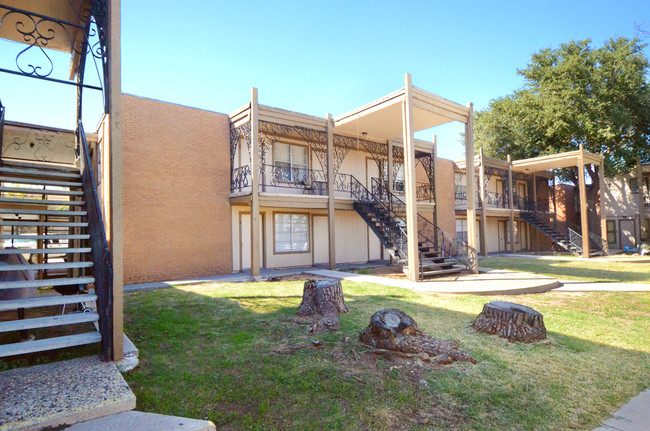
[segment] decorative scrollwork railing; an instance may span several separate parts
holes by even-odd
[[[417,221],[418,241],[424,245],[432,247],[440,252],[442,257],[451,258],[463,264],[469,269],[475,271],[478,269],[477,264],[477,255],[476,250],[453,235],[449,234],[420,214],[418,214]],[[382,190],[377,195],[383,199],[383,205],[387,208],[405,208],[405,202],[393,194],[378,181],[373,182],[373,189]],[[405,220],[396,212],[392,210],[392,215],[398,218],[406,225]]]
[[[507,197],[505,194],[487,191],[485,193],[485,207],[498,208],[509,208],[508,203]]]
[[[113,293],[113,269],[111,255],[109,250],[99,201],[88,146],[82,124],[79,120],[76,132],[80,154],[80,164],[82,178],[84,198],[86,202],[87,217],[89,229],[95,286],[94,290],[97,297],[97,309],[99,316],[99,328],[101,335],[101,348],[103,354],[108,361],[112,356],[112,345],[113,329],[112,325]]]
[[[417,183],[416,186],[416,200],[419,202],[434,202],[433,190],[429,183]]]
[[[570,228],[568,228],[568,232],[569,242],[577,249],[578,253],[582,254],[583,252],[583,240],[582,235],[581,235],[574,230]]]
[[[240,167],[232,169],[230,193],[243,191],[251,186],[251,169],[250,165],[245,165]]]
[[[304,194],[323,195],[327,195],[327,183],[325,173],[321,170],[308,169],[308,168],[263,164],[260,172],[261,186],[261,191],[271,191],[275,188],[279,188],[300,189]]]
[[[592,232],[589,232],[589,234],[590,244],[594,244],[596,248],[601,250],[604,254],[607,254],[609,249],[609,245],[606,239],[603,238]]]

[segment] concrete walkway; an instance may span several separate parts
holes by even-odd
[[[593,431],[647,431],[650,427],[650,388],[631,400],[598,427]]]

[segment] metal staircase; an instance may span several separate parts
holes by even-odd
[[[533,211],[521,211],[520,217],[563,249],[574,254],[583,254],[583,239],[582,235],[578,233],[579,228],[562,221],[557,220],[553,220],[549,217],[544,218],[543,216]],[[605,254],[606,242],[600,237],[590,232],[589,234],[590,254],[592,256]]]
[[[102,222],[83,129],[80,124],[77,132],[81,156],[80,167],[28,163],[0,160],[0,225],[3,231],[0,237],[5,247],[0,249],[0,336],[0,357],[4,357],[101,342],[104,357],[109,356],[112,269]],[[39,328],[59,327],[54,338],[50,332]]]
[[[404,217],[405,209],[405,203],[386,188],[376,179],[372,180],[372,193],[354,177],[350,176],[350,188],[351,194],[355,201],[354,208],[375,234],[394,260],[404,267],[408,266],[407,243],[407,229]],[[469,246],[446,233],[422,216],[418,215],[419,279],[458,273],[471,266],[470,258],[464,258],[462,250],[469,250]],[[477,256],[474,250],[473,259]]]

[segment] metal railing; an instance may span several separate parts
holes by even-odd
[[[95,293],[97,297],[97,309],[99,316],[99,329],[101,336],[101,350],[106,360],[110,360],[112,356],[112,349],[113,327],[112,323],[113,303],[113,270],[112,261],[106,237],[101,209],[99,201],[87,142],[82,123],[80,120],[76,130],[77,143],[80,156],[80,168],[89,229],[95,284]]]
[[[509,208],[507,196],[505,194],[488,191],[485,194],[485,199],[484,206],[494,208]]]
[[[418,242],[433,248],[441,253],[441,257],[451,258],[460,262],[473,271],[477,271],[477,255],[476,250],[453,235],[446,232],[420,214],[418,214],[417,222]],[[405,208],[405,203],[377,181],[372,187],[382,191],[378,195],[385,199],[384,206],[390,208],[392,207]],[[405,220],[394,212],[394,217],[398,217],[406,225]]]
[[[301,168],[277,165],[263,164],[260,170],[260,192],[276,192],[286,189],[293,189],[304,194],[323,195],[327,195],[327,184],[326,175],[323,171],[305,168]],[[231,193],[236,193],[249,192],[252,185],[251,165],[245,165],[233,169],[231,176]]]

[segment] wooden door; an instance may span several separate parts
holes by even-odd
[[[251,268],[251,215],[247,213],[245,214],[240,214],[240,270]],[[259,244],[260,244],[260,268],[264,267],[264,248],[265,238],[263,226],[264,215],[260,213],[260,228],[261,236]]]
[[[635,220],[630,219],[628,220],[620,220],[619,222],[620,240],[621,238],[620,245],[622,249],[626,246],[634,248],[636,245],[636,237],[635,233],[636,231]]]
[[[328,216],[320,216],[314,215],[312,218],[312,230],[313,238],[312,242],[313,246],[313,264],[329,264],[329,241]]]

